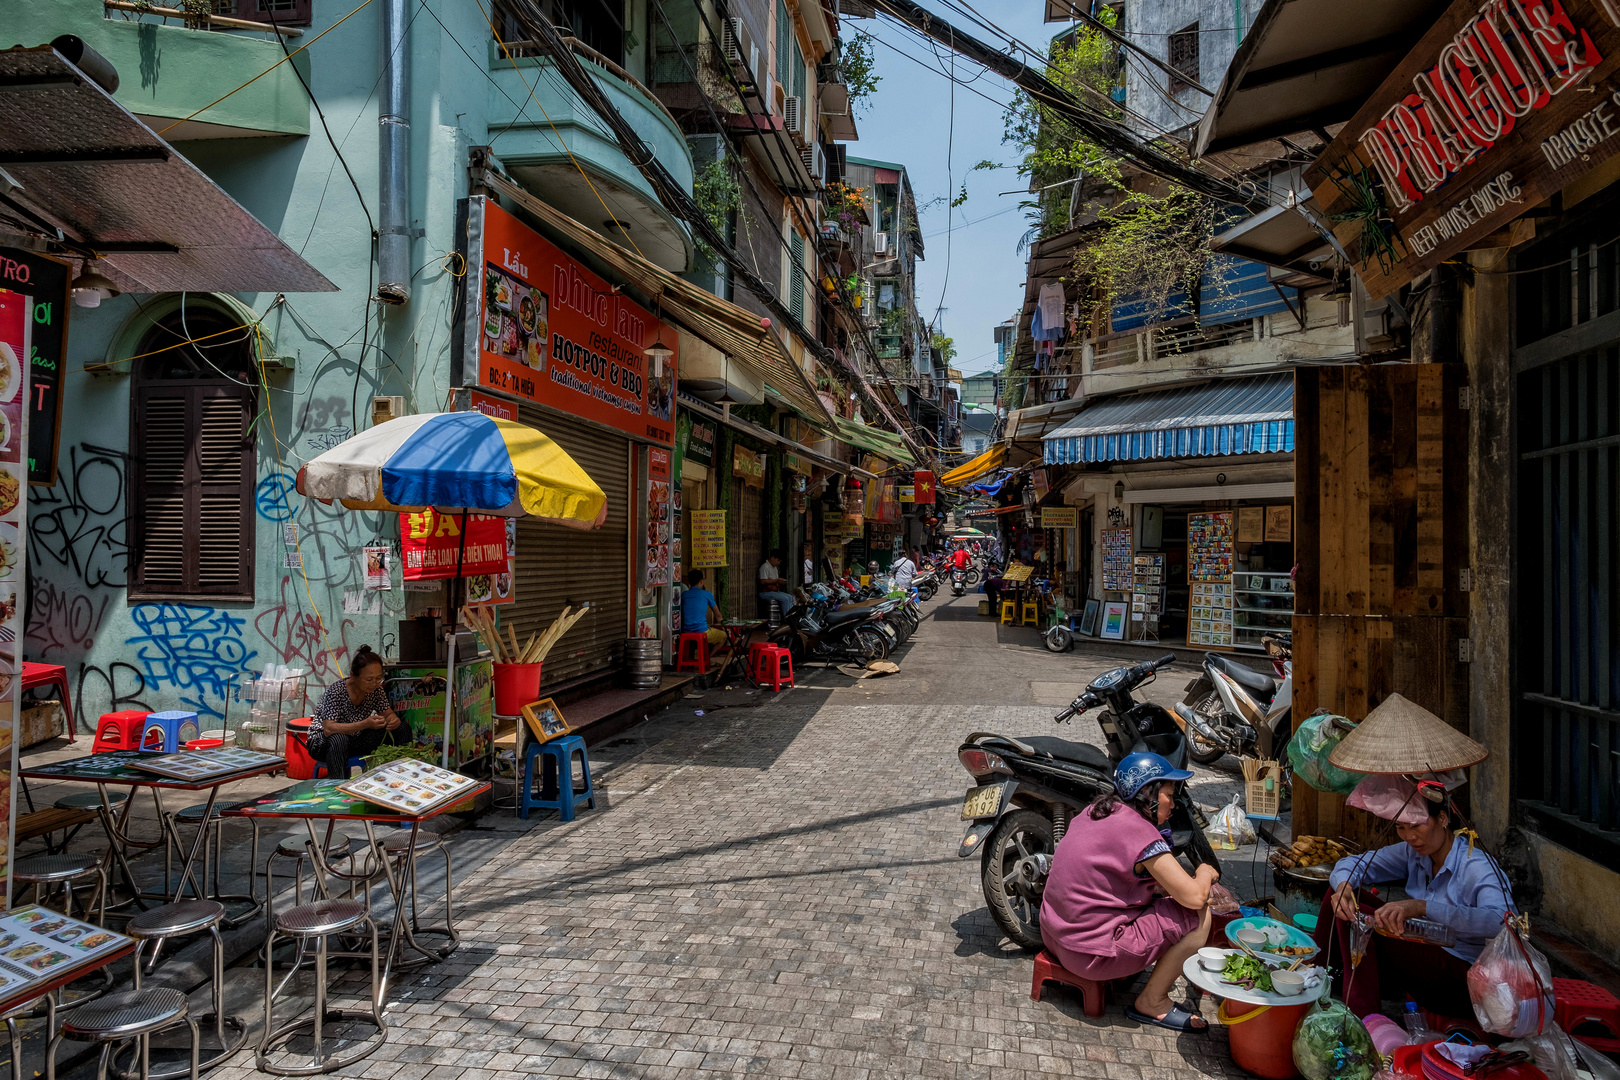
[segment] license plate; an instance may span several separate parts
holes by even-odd
[[[961,815],[964,820],[968,820],[992,816],[999,810],[1002,796],[1002,784],[992,784],[976,788],[968,793],[965,797]]]

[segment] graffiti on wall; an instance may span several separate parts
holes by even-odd
[[[128,454],[87,443],[69,448],[66,467],[59,470],[58,483],[50,489],[32,488],[29,498],[29,572],[42,574],[63,585],[85,588],[124,587],[128,579],[128,516],[125,506]]]
[[[254,621],[254,628],[267,645],[272,659],[289,667],[305,669],[309,673],[311,685],[324,684],[349,673],[343,667],[350,651],[346,636],[354,626],[354,620],[345,618],[335,625],[326,623],[302,601],[301,586],[285,575],[281,580],[279,603],[258,613]]]
[[[176,603],[146,603],[130,608],[130,617],[138,632],[125,640],[148,688],[177,691],[180,702],[202,716],[224,718],[226,699],[233,689],[233,677],[250,669],[249,664],[259,653],[248,647],[243,634],[248,620],[231,612],[210,607]]]

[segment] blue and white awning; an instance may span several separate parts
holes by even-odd
[[[1043,439],[1046,464],[1074,464],[1090,462],[1292,452],[1294,448],[1293,377],[1289,373],[1256,377],[1223,379],[1196,386],[1108,398],[1091,405]]]

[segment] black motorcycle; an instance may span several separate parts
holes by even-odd
[[[880,626],[893,607],[893,602],[867,607],[833,609],[825,595],[814,595],[809,601],[796,605],[784,618],[783,624],[771,631],[767,640],[788,649],[795,669],[807,661],[866,663],[887,658],[891,648],[891,639]]]
[[[1176,659],[1169,654],[1158,660],[1114,669],[1099,676],[1054,720],[1062,724],[1096,707],[1107,749],[1054,736],[1013,737],[984,732],[971,733],[959,750],[959,760],[979,784],[965,796],[961,815],[969,823],[958,852],[959,857],[981,853],[981,887],[996,923],[1011,941],[1029,950],[1042,948],[1038,913],[1053,854],[1073,817],[1113,788],[1113,770],[1126,755],[1137,752],[1159,753],[1177,768],[1186,768],[1188,753],[1185,737],[1169,713],[1156,703],[1135,700],[1131,693]],[[1181,786],[1170,821],[1174,852],[1186,855],[1192,863],[1220,866],[1204,832],[1209,822]]]

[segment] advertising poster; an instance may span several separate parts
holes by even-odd
[[[490,515],[468,514],[464,549],[461,534],[461,516],[440,514],[430,508],[419,512],[399,513],[403,575],[405,581],[454,578],[459,557],[463,578],[506,573],[508,566],[507,518]]]
[[[11,290],[29,298],[29,338],[26,356],[28,370],[26,463],[27,483],[50,487],[56,484],[61,410],[60,387],[65,356],[70,299],[71,264],[32,252],[8,248],[0,250],[0,289]]]
[[[11,783],[16,770],[17,745],[15,738],[23,630],[19,598],[24,589],[24,572],[27,482],[24,449],[29,442],[24,403],[27,399],[29,370],[23,361],[30,355],[32,298],[0,289],[0,886],[8,886],[15,793]],[[9,898],[8,888],[1,894]]]
[[[764,454],[758,453],[741,446],[734,446],[733,475],[744,480],[749,486],[764,487],[766,471],[766,458]]]
[[[1074,528],[1078,526],[1079,520],[1079,509],[1074,507],[1042,507],[1042,528]]]
[[[842,547],[846,540],[844,533],[844,516],[842,512],[834,511],[825,511],[822,518],[823,532],[823,544],[830,546]]]
[[[476,276],[477,287],[456,330],[465,382],[502,395],[547,405],[670,448],[674,441],[674,393],[678,356],[670,355],[655,375],[644,350],[658,340],[675,350],[679,335],[645,310],[488,199],[479,195],[468,200],[467,259],[469,278]]]
[[[385,689],[394,712],[403,720],[401,731],[407,731],[411,746],[432,748],[438,756],[442,754],[445,705],[445,667],[437,666],[389,668]],[[456,686],[455,706],[456,744],[452,764],[457,766],[485,755],[491,743],[494,729],[492,661],[485,659],[458,665],[455,672]]]
[[[642,561],[642,587],[647,588],[668,585],[671,579],[673,528],[671,469],[671,452],[655,446],[644,450],[646,464],[643,489],[643,519],[644,557]]]
[[[691,514],[692,534],[689,541],[691,548],[691,566],[696,569],[727,566],[725,510],[693,510]]]

